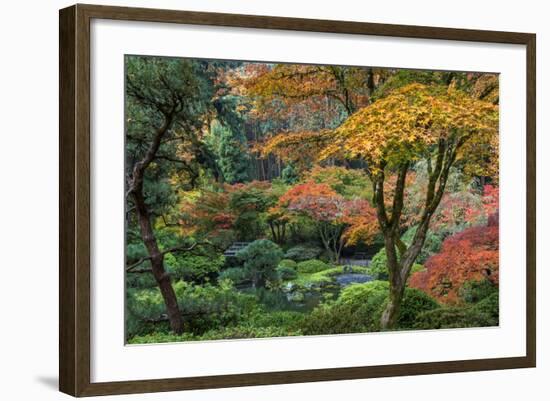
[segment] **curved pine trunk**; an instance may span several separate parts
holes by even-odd
[[[175,293],[171,283],[170,275],[166,271],[163,264],[164,256],[158,246],[150,220],[149,214],[143,196],[138,192],[133,192],[136,208],[142,238],[150,256],[152,272],[157,283],[165,304],[168,317],[172,331],[177,334],[182,334],[184,329],[183,324],[183,320],[178,305]]]

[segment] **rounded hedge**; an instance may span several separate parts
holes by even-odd
[[[291,280],[296,278],[297,274],[296,270],[292,267],[283,266],[279,265],[276,270],[278,275],[281,280]]]
[[[427,294],[420,290],[412,288],[407,288],[405,291],[401,306],[398,322],[398,327],[403,329],[406,328],[413,328],[420,314],[432,310],[436,309],[440,306],[436,301]]]
[[[319,247],[302,245],[298,245],[287,250],[284,256],[285,259],[291,259],[297,262],[313,259],[317,258],[322,252],[322,251]]]
[[[432,329],[455,328],[482,327],[495,326],[495,321],[490,314],[480,309],[473,307],[444,307],[420,313],[417,318],[413,328],[420,329]]]
[[[316,259],[312,259],[297,263],[296,270],[300,273],[316,273],[321,271],[326,270],[331,268],[331,266],[322,261]]]
[[[278,266],[279,268],[283,267],[284,268],[291,268],[295,269],[297,265],[297,262],[291,259],[283,259],[279,262]]]

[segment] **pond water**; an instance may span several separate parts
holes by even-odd
[[[344,288],[355,283],[365,283],[373,280],[372,276],[360,273],[344,273],[334,276],[334,284],[321,288],[314,289],[306,291],[274,291],[269,291],[264,289],[254,290],[251,286],[241,287],[240,290],[249,293],[255,293],[261,303],[269,310],[291,310],[295,311],[308,312],[312,310],[328,297],[336,298],[343,287]]]
[[[344,273],[346,274],[341,274],[335,277],[336,282],[341,286],[339,287],[345,287],[355,283],[363,283],[368,282],[373,280],[373,277],[369,275],[360,273]]]

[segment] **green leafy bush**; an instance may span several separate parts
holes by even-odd
[[[240,267],[234,267],[232,268],[228,268],[224,270],[219,274],[218,279],[219,281],[226,280],[231,280],[235,284],[241,284],[246,282],[251,279],[249,272],[245,269]]]
[[[334,301],[325,303],[314,309],[312,313],[303,320],[302,331],[306,334],[331,334],[378,331],[381,316],[387,301],[389,290],[389,283],[385,281],[374,281],[366,283],[351,285],[343,289],[338,299]],[[398,328],[413,328],[419,314],[438,308],[437,302],[421,291],[414,289],[406,288],[398,322]]]
[[[279,246],[273,242],[265,239],[254,241],[244,248],[239,251],[236,256],[243,262],[243,266],[249,273],[255,287],[264,287],[268,281],[277,281],[276,268],[283,256],[283,252]]]
[[[474,310],[484,314],[486,314],[490,317],[489,324],[491,326],[499,326],[499,292],[493,292],[492,294],[486,297],[472,307]]]
[[[374,281],[362,284],[353,284],[343,289],[339,297],[339,302],[357,308],[361,306],[366,302],[378,305],[382,304],[385,300],[389,291],[389,283],[385,281]]]
[[[211,330],[200,335],[196,335],[192,333],[185,333],[181,335],[177,335],[163,332],[155,332],[147,335],[137,336],[129,339],[128,343],[133,344],[165,343],[170,342],[197,341],[219,340],[226,339],[259,338],[291,336],[302,335],[299,330],[293,331],[289,331],[284,327],[277,327],[273,326],[265,327],[260,327],[245,325],[236,325],[215,330]]]
[[[200,334],[213,329],[234,324],[247,317],[252,313],[257,311],[258,307],[255,297],[235,291],[230,281],[221,281],[218,287],[208,284],[200,285],[179,281],[173,285],[180,311],[187,318],[184,319],[185,331]],[[159,290],[157,288],[142,290],[132,290],[128,292],[127,305],[128,314],[133,319],[138,319],[143,322],[157,322],[163,328],[168,328],[165,317],[165,306]],[[128,328],[128,336],[130,337],[142,331],[138,324],[131,324]]]
[[[455,328],[480,327],[485,327],[494,326],[494,320],[489,313],[474,307],[444,307],[420,313],[417,317],[413,328],[420,329],[432,329]]]
[[[344,289],[339,298],[335,301],[322,304],[313,310],[309,316],[307,316],[303,323],[302,330],[305,334],[336,334],[373,331],[377,329],[380,314],[379,310],[385,301],[388,293],[389,284],[386,282],[374,281],[363,284],[354,284]]]
[[[276,327],[283,328],[289,331],[299,331],[302,323],[305,317],[304,313],[295,311],[274,311],[270,312],[262,311],[254,315],[250,320],[250,324],[257,327]]]
[[[201,255],[190,255],[178,256],[171,254],[167,254],[165,257],[165,265],[167,269],[172,275],[173,278],[177,280],[192,281],[197,283],[201,283],[207,281],[216,275],[224,265],[225,259],[223,255],[217,254],[209,256]]]
[[[276,270],[278,275],[281,280],[286,281],[295,279],[297,277],[297,273],[295,269],[293,267],[283,266],[279,265]]]
[[[317,258],[322,252],[321,248],[313,246],[299,245],[286,250],[288,251],[284,254],[285,259],[291,259],[297,262],[303,261]]]
[[[136,289],[140,289],[153,288],[159,285],[158,284],[153,276],[152,272],[148,273],[136,273],[128,272],[126,275],[126,286],[129,290],[131,288]]]
[[[373,276],[377,280],[388,280],[387,258],[386,253],[384,248],[381,248],[375,255],[372,259],[368,266],[369,274]]]
[[[483,279],[485,280],[473,281],[468,281],[460,288],[459,293],[460,298],[464,301],[468,303],[476,303],[486,298],[495,293],[498,293],[498,287],[489,280]]]
[[[421,313],[439,308],[439,305],[435,300],[421,290],[410,288],[406,288],[401,307],[399,318],[397,323],[399,328],[413,328],[418,317]]]
[[[320,305],[307,315],[302,324],[302,332],[306,335],[343,334],[373,331],[372,311],[367,307],[362,307],[358,309],[354,308],[349,305],[333,302],[335,303],[325,303]]]
[[[283,259],[279,262],[278,267],[291,268],[295,269],[297,265],[297,262],[291,259]]]
[[[303,261],[297,264],[296,269],[299,273],[316,273],[321,271],[326,270],[331,268],[331,266],[319,260],[315,259]]]

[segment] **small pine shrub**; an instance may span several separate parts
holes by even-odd
[[[276,268],[283,257],[283,253],[280,247],[274,242],[264,239],[254,241],[237,253],[237,258],[243,262],[243,266],[249,273],[256,288],[261,287],[265,287],[266,283],[270,281],[276,281],[277,277],[276,272]]]
[[[292,267],[283,266],[279,265],[276,270],[280,280],[286,281],[295,279],[297,277],[297,273],[295,269]]]
[[[238,267],[229,268],[224,270],[220,273],[218,277],[218,281],[227,280],[231,280],[235,285],[244,283],[251,280],[251,278],[249,273],[246,269]]]

